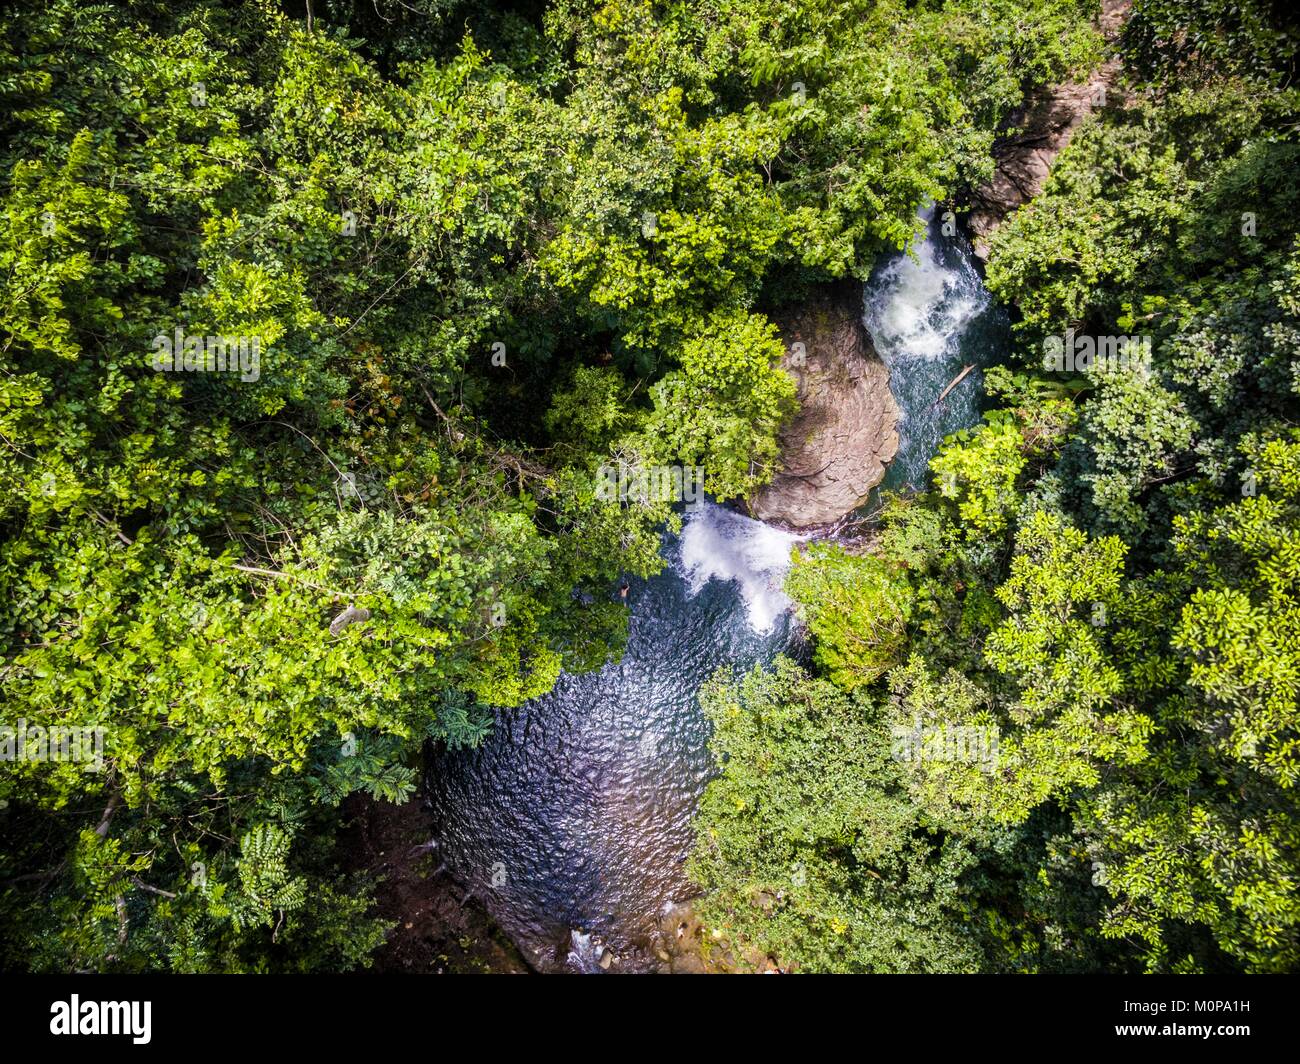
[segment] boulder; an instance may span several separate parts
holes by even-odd
[[[797,380],[800,411],[782,430],[780,468],[773,481],[748,501],[751,517],[793,529],[825,528],[864,504],[898,449],[898,411],[889,387],[889,371],[877,355],[862,320],[862,285],[853,281],[822,286],[794,310],[773,315],[787,347],[781,364]]]

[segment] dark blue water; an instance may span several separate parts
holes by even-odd
[[[623,660],[594,673],[562,677],[553,692],[516,710],[499,711],[494,732],[478,750],[440,753],[430,766],[427,783],[442,853],[459,879],[469,885],[534,964],[545,971],[570,966],[568,957],[603,944],[620,958],[620,971],[654,967],[652,936],[667,909],[692,893],[682,869],[692,843],[691,817],[713,767],[707,750],[708,726],[695,701],[699,685],[720,666],[743,668],[771,658],[788,643],[790,623],[780,586],[795,537],[707,503],[687,518],[681,537],[665,536],[666,571],[647,582],[634,582],[630,592],[630,637]]]

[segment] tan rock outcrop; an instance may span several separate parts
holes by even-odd
[[[819,289],[794,312],[774,316],[787,346],[782,366],[797,380],[801,410],[781,433],[781,469],[771,483],[750,500],[751,516],[797,530],[831,525],[864,503],[898,449],[898,411],[889,388],[889,372],[876,353],[862,321],[862,290],[860,282],[844,282]]]

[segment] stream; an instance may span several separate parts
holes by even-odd
[[[890,370],[890,387],[900,412],[898,452],[877,490],[923,489],[928,481],[928,464],[945,436],[978,422],[982,368],[1010,346],[1009,323],[1003,309],[993,301],[973,263],[971,248],[963,236],[944,237],[941,222],[932,206],[920,213],[927,226],[927,238],[914,248],[914,257],[895,253],[878,261],[864,290],[864,320],[877,352]],[[936,400],[967,365],[975,367],[940,404]]]
[[[695,700],[700,684],[720,666],[740,671],[790,649],[796,636],[782,584],[797,537],[708,502],[686,513],[681,535],[664,535],[665,569],[652,579],[630,584],[630,638],[622,661],[587,674],[563,675],[552,692],[517,709],[498,711],[494,731],[477,750],[438,751],[428,765],[426,789],[442,858],[540,971],[602,971],[605,953],[618,958],[617,971],[656,970],[655,935],[666,913],[695,893],[683,870],[693,839],[691,821],[700,795],[714,770],[707,746],[709,728]],[[964,239],[944,237],[931,209],[923,215],[929,234],[913,253],[882,256],[864,287],[864,321],[891,374],[890,386],[901,411],[899,450],[881,487],[924,486],[928,462],[944,435],[978,421],[979,372],[971,372],[938,407],[934,400],[965,365],[982,366],[1006,347],[1006,320],[983,287]]]

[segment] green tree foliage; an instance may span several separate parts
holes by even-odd
[[[960,841],[924,828],[902,784],[879,709],[867,699],[846,696],[829,683],[811,678],[784,658],[770,672],[757,668],[737,683],[721,673],[702,690],[701,703],[715,730],[711,745],[722,766],[722,776],[710,786],[701,804],[698,842],[688,869],[693,879],[708,891],[700,915],[741,956],[771,956],[784,967],[811,972],[970,972],[982,966],[978,941],[960,922],[962,876],[974,861]]]
[[[1294,875],[1300,814],[1295,801],[1299,674],[1296,634],[1300,583],[1297,579],[1297,530],[1300,526],[1300,440],[1287,440],[1253,441],[1246,446],[1259,475],[1258,495],[1178,520],[1173,545],[1177,566],[1155,576],[1136,593],[1154,597],[1157,611],[1145,611],[1139,641],[1130,639],[1126,662],[1163,724],[1149,760],[1082,804],[1082,818],[1116,901],[1103,928],[1107,934],[1141,936],[1156,963],[1179,962],[1167,941],[1171,927],[1190,922],[1207,926],[1220,950],[1255,971],[1288,971],[1300,962]],[[1154,659],[1134,651],[1147,646],[1164,652]]]
[[[945,441],[945,446],[930,464],[938,492],[942,497],[956,501],[962,526],[973,535],[996,533],[1006,528],[1009,511],[1016,501],[1016,480],[1024,465],[1023,439],[1015,420],[998,412],[987,419],[987,423],[972,431],[963,429]]]
[[[0,762],[0,910],[4,964],[44,970],[304,970],[362,965],[384,932],[337,848],[337,805],[353,791],[396,801],[412,794],[424,743],[475,744],[494,714],[549,691],[562,669],[595,669],[621,650],[628,613],[606,593],[620,574],[656,572],[667,503],[602,495],[602,465],[702,464],[717,496],[742,499],[775,472],[778,431],[795,406],[769,314],[813,282],[868,273],[877,252],[914,234],[917,206],[989,175],[994,132],[1036,84],[1084,73],[1100,54],[1085,0],[955,0],[942,4],[721,0],[665,6],[638,0],[559,0],[534,17],[511,4],[319,2],[310,25],[267,0],[8,4],[0,58],[0,560],[0,701],[6,726],[102,728],[102,762]],[[853,585],[895,605],[884,642],[868,654],[830,641],[869,629],[832,611],[814,619],[849,675],[864,678],[892,661],[902,624],[972,664],[998,610],[990,577],[1006,550],[970,535],[1012,528],[1014,486],[1053,451],[1027,401],[1011,424],[994,420],[948,454],[964,525],[934,500],[899,512],[885,569],[864,561]],[[1213,378],[1196,370],[1207,347],[1193,343],[1168,365],[1168,403],[1126,398],[1117,412],[1163,411],[1135,477],[1114,485],[1115,463],[1095,462],[1099,505],[1123,527],[1165,527],[1146,497],[1191,452],[1214,464],[1217,486],[1244,472],[1236,447],[1200,430],[1286,375],[1293,342],[1295,247],[1274,234],[1235,250],[1276,309],[1241,279],[1228,332],[1201,290],[1149,306],[1122,288],[1143,278],[1137,267],[1098,271],[1114,289],[1084,300],[1069,276],[1041,298],[1043,323],[1062,305],[1197,320],[1240,369]],[[1240,188],[1260,188],[1261,216],[1291,204],[1278,108],[1240,93],[1221,128],[1126,133],[1152,159],[1175,158],[1137,209],[1153,236],[1161,197],[1195,186],[1200,237],[1177,245],[1187,263],[1217,250]],[[906,826],[909,842],[872,841],[860,859],[886,862],[923,907],[934,938],[904,963],[887,959],[910,916],[877,933],[867,925],[893,903],[873,887],[836,914],[861,944],[858,967],[968,969],[973,953],[938,921],[965,855]],[[258,360],[236,372],[158,369],[159,344],[180,331],[206,356],[209,337],[239,337]],[[1125,203],[1143,175],[1122,171],[1093,197]],[[1056,265],[1028,255],[1006,277],[1056,276]]]
[[[1269,0],[1191,0],[1182,3],[1171,0],[1138,0],[1125,31],[1125,43],[1136,67],[1149,77],[1212,77],[1228,69],[1268,85],[1286,82],[1295,75],[1298,42],[1279,5]]]
[[[774,326],[753,315],[715,313],[701,334],[685,341],[679,356],[680,367],[652,386],[654,409],[645,427],[650,453],[674,456],[705,469],[705,488],[721,499],[742,497],[769,479],[777,460],[776,431],[796,407],[794,380],[776,365],[783,351]]]
[[[815,641],[815,659],[837,686],[849,691],[872,682],[892,666],[905,643],[907,624],[914,606],[912,585],[884,560],[872,555],[851,555],[838,545],[815,544],[805,553],[797,555],[784,588],[799,604],[800,613]]]

